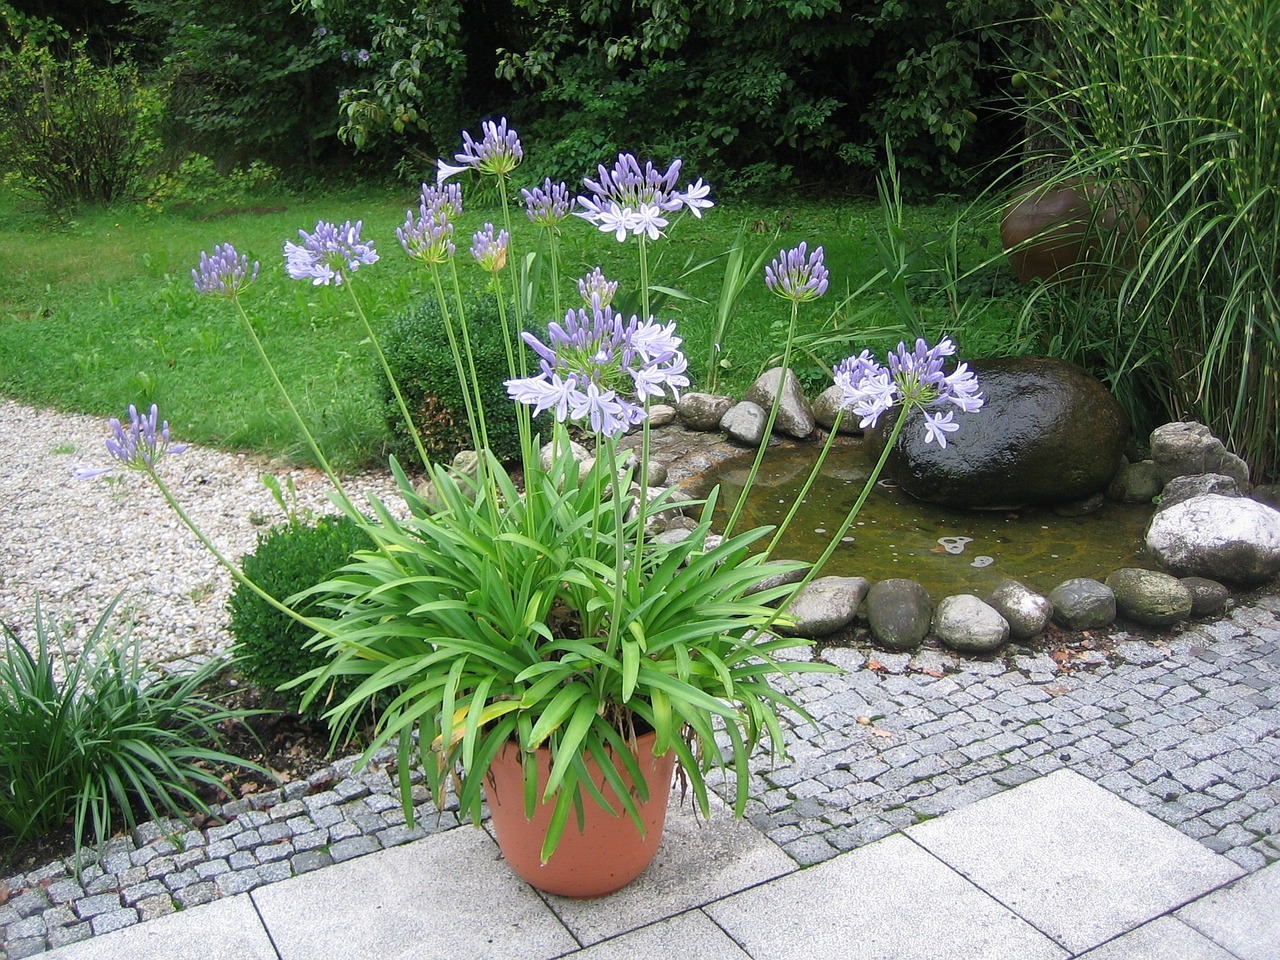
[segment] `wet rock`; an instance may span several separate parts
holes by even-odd
[[[835,424],[843,399],[843,388],[833,385],[822,392],[813,402],[812,411],[815,422],[825,430],[830,431]],[[854,435],[862,433],[858,417],[847,409],[841,419],[838,433],[842,435]]]
[[[790,370],[784,371],[779,367],[767,371],[756,380],[744,395],[744,400],[754,403],[766,411],[771,408],[778,393],[779,380],[782,379],[782,392],[778,400],[777,413],[774,425],[776,431],[798,439],[805,439],[813,433],[815,422],[812,410],[796,375]]]
[[[692,530],[669,526],[653,538],[654,542],[664,545],[675,545],[683,542],[692,536]]]
[[[1089,578],[1076,578],[1064,582],[1050,592],[1048,597],[1053,607],[1052,620],[1060,626],[1069,630],[1084,630],[1104,627],[1112,623],[1116,616],[1116,600],[1114,592],[1102,582]]]
[[[1189,617],[1192,611],[1193,599],[1190,591],[1177,578],[1161,572],[1137,568],[1122,568],[1111,573],[1104,582],[1114,592],[1117,614],[1139,623],[1157,627],[1168,627]]]
[[[1015,579],[1007,579],[1000,582],[986,600],[1008,623],[1010,637],[1015,640],[1026,640],[1039,635],[1049,624],[1053,611],[1053,604],[1046,598]]]
[[[1104,506],[1106,497],[1100,492],[1085,498],[1056,504],[1052,508],[1053,514],[1063,517],[1080,517],[1087,516],[1098,511]]]
[[[1238,497],[1242,495],[1236,480],[1223,474],[1196,474],[1176,477],[1170,480],[1163,488],[1157,508],[1157,512],[1167,509],[1178,503],[1206,494],[1218,494],[1229,497]]]
[[[730,397],[697,392],[690,392],[682,395],[677,408],[677,413],[681,422],[691,429],[701,431],[713,431],[719,429],[721,419],[736,402]]]
[[[790,625],[778,624],[778,632],[785,635],[814,639],[834,634],[852,622],[869,588],[869,583],[865,578],[828,576],[815,579],[801,590],[786,607],[786,612],[795,622]]]
[[[649,461],[647,481],[650,486],[658,487],[666,484],[668,477],[668,469],[665,463],[651,457]],[[634,449],[626,452],[620,459],[620,467],[625,470],[629,469],[634,471],[634,478],[638,483],[640,475],[640,450]]]
[[[1154,516],[1146,532],[1146,547],[1166,569],[1178,576],[1203,576],[1229,583],[1250,586],[1265,583],[1280,573],[1280,511],[1248,498],[1206,494],[1177,503]]]
[[[1223,612],[1230,597],[1230,592],[1225,585],[1210,578],[1194,577],[1182,577],[1181,582],[1191,595],[1192,600],[1191,617],[1196,618],[1216,617]]]
[[[1259,484],[1254,486],[1250,493],[1251,497],[1265,504],[1274,508],[1280,509],[1280,484]]]
[[[1128,433],[1127,421],[1117,402],[1098,380],[1074,364],[1044,356],[975,361],[971,365],[980,380],[986,402],[981,410],[972,414],[957,414],[958,428],[945,449],[924,440],[923,413],[913,410],[888,462],[888,472],[907,492],[923,500],[964,508],[993,508],[1078,501],[1106,489],[1121,462]],[[891,410],[867,436],[874,456],[879,453],[893,424]]]
[[[731,441],[751,447],[757,447],[764,437],[767,420],[767,414],[763,408],[751,401],[743,401],[730,408],[720,421],[720,427]]]
[[[920,645],[930,629],[933,613],[933,604],[923,585],[908,579],[894,578],[880,581],[869,587],[866,598],[866,615],[875,641],[891,649],[900,650],[913,650]]]
[[[1224,474],[1235,480],[1240,487],[1248,487],[1248,468],[1242,459],[1227,450],[1205,425],[1193,422],[1173,422],[1158,427],[1152,432],[1150,440],[1151,456],[1164,483],[1178,476],[1205,474]]]
[[[1148,504],[1161,494],[1164,485],[1154,462],[1148,459],[1125,465],[1116,475],[1107,491],[1108,498],[1118,502],[1136,504]]]
[[[963,594],[945,597],[939,605],[933,621],[933,629],[941,642],[952,649],[966,653],[989,653],[1004,645],[1010,637],[1010,625],[998,611],[974,595]]]

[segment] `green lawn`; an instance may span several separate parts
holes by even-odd
[[[198,297],[189,278],[201,252],[226,241],[263,263],[262,276],[243,300],[271,357],[333,462],[348,468],[380,462],[384,448],[372,354],[346,291],[291,281],[283,271],[282,244],[321,220],[362,219],[382,258],[359,272],[352,284],[375,326],[429,294],[427,276],[404,256],[394,235],[417,191],[408,189],[260,198],[249,207],[152,210],[143,205],[81,211],[74,220],[54,222],[5,193],[0,202],[0,393],[37,405],[104,415],[120,415],[128,403],[156,403],[182,439],[305,459],[296,429],[230,305]],[[832,283],[827,297],[801,311],[802,330],[812,332],[837,322],[841,333],[818,359],[826,363],[864,348],[892,345],[905,328],[889,283],[882,279],[853,300],[848,298],[883,267],[877,240],[887,236],[882,210],[875,202],[793,204],[784,208],[725,203],[700,220],[687,217],[669,227],[669,238],[652,245],[652,282],[677,286],[699,300],[666,300],[658,316],[679,322],[696,389],[705,387],[723,262],[681,277],[691,267],[716,259],[742,230],[749,256],[806,242],[824,245]],[[950,332],[968,356],[1011,352],[1017,296],[988,296],[1007,289],[991,222],[966,220],[955,245],[966,268],[991,260],[991,266],[957,287],[964,309],[949,305],[924,244],[945,232],[963,210],[955,204],[907,207],[903,219],[911,276],[906,287],[922,329],[931,336]],[[726,393],[743,390],[779,349],[789,308],[765,290],[762,276],[749,283],[725,340],[718,388]],[[576,298],[575,279],[597,264],[625,287],[635,284],[634,250],[573,217],[563,226],[563,302]],[[482,282],[466,253],[471,232],[486,220],[501,221],[500,209],[468,209],[458,232],[459,269],[466,282]],[[513,248],[528,249],[539,238],[516,209]],[[824,376],[819,361],[799,356],[795,366],[815,385]],[[876,338],[869,330],[891,328]]]

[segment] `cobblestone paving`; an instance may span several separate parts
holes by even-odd
[[[842,676],[805,676],[798,697],[817,723],[794,731],[787,765],[754,762],[748,819],[801,864],[812,864],[1065,766],[1073,769],[1251,871],[1280,858],[1280,594],[1255,598],[1222,621],[1194,626],[1163,640],[1138,639],[1120,630],[1102,631],[1088,644],[1015,648],[999,660],[962,660],[934,648],[910,656],[862,647],[829,648],[822,656],[848,669]],[[456,814],[421,804],[416,827],[406,825],[392,779],[381,762],[356,774],[349,758],[303,782],[222,807],[222,823],[195,831],[175,822],[143,824],[131,836],[118,838],[77,879],[64,861],[0,881],[0,957],[13,960],[458,826]]]
[[[798,698],[817,724],[797,729],[790,764],[770,768],[763,758],[755,762],[747,818],[800,863],[812,864],[1063,767],[1074,770],[1252,872],[1280,856],[1280,599],[1273,595],[1239,608],[1226,620],[1194,626],[1164,641],[1146,641],[1120,631],[1100,632],[1097,644],[1035,651],[1015,648],[1002,660],[964,662],[939,650],[924,650],[913,656],[864,648],[829,648],[820,655],[848,669],[844,675],[806,675]]]

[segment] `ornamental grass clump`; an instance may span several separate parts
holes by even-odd
[[[528,218],[545,236],[540,253],[514,251],[509,180],[524,156],[518,138],[505,122],[488,122],[422,192],[396,236],[405,253],[423,266],[425,287],[434,294],[477,459],[473,470],[455,472],[430,458],[416,440],[417,464],[390,460],[403,504],[394,508],[374,498],[359,510],[335,482],[334,502],[370,541],[329,577],[293,597],[269,600],[306,624],[326,662],[291,684],[316,703],[340,680],[352,691],[325,711],[338,743],[373,703],[377,729],[365,757],[394,742],[404,811],[411,818],[414,769],[439,804],[453,788],[463,812],[478,823],[487,773],[504,744],[517,743],[524,763],[526,813],[545,802],[554,808],[541,850],[544,863],[590,800],[642,827],[638,805],[647,799],[635,751],[640,732],[653,732],[655,755],[675,754],[699,811],[709,816],[707,778],[718,767],[729,773],[736,813],[746,806],[750,756],[766,743],[777,758],[785,757],[784,718],[806,716],[787,690],[795,674],[834,669],[786,654],[809,641],[776,635],[770,628],[787,620],[785,605],[822,565],[771,559],[770,529],[734,530],[737,515],[719,523],[716,493],[692,503],[649,489],[650,409],[655,401],[676,402],[690,382],[684,344],[674,325],[651,311],[650,250],[688,214],[699,218],[715,206],[702,179],[682,188],[679,159],[664,169],[626,154],[582,181],[585,191],[571,201],[567,185],[548,182],[522,191]],[[455,225],[463,195],[448,179],[469,170],[494,179],[503,217],[472,236],[469,259],[487,274],[507,363],[505,391],[516,412],[519,470],[508,472],[492,450],[491,399],[477,361],[477,321],[460,289]],[[953,347],[901,349],[884,372],[864,354],[850,361],[841,384],[865,420],[897,404],[910,409],[949,403],[969,414],[982,406],[977,383],[963,366],[944,373]],[[544,257],[558,279],[557,240],[571,213],[635,251],[639,285],[625,297],[598,267],[577,281],[577,300],[563,308],[557,279],[548,306],[529,294]],[[359,271],[379,261],[358,220],[338,226],[323,222],[286,247],[287,271],[295,280],[345,287],[360,318]],[[790,306],[788,358],[800,309],[825,294],[829,282],[822,249],[802,245],[770,263],[764,282]],[[233,302],[251,330],[236,278],[253,272],[225,250],[195,286]],[[699,517],[680,542],[654,536],[658,517],[676,509]],[[420,435],[371,324],[368,335],[411,436]],[[940,444],[958,439],[962,426],[948,413],[931,412],[926,430]],[[570,426],[595,452],[588,466],[571,456]],[[617,798],[612,806],[587,771],[593,760]],[[638,430],[638,456],[621,457],[618,442]],[[539,782],[534,751],[550,751],[549,775]],[[779,574],[806,571],[801,584],[775,585]],[[233,576],[264,596],[270,595],[230,563]],[[301,602],[317,602],[320,613],[298,614]],[[833,536],[833,545],[844,535],[857,510]],[[153,464],[136,464],[163,485]]]
[[[138,642],[111,622],[119,597],[98,620],[74,657],[56,621],[37,606],[30,636],[4,624],[0,664],[0,823],[19,843],[70,825],[79,865],[83,848],[91,841],[99,848],[123,825],[134,826],[143,812],[151,818],[210,812],[206,797],[222,795],[221,768],[265,769],[225,752],[222,726],[250,717],[253,712],[228,708],[208,698],[205,691],[225,665],[214,658],[184,674],[151,671],[142,663]]]

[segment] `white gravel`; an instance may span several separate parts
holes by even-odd
[[[0,402],[0,620],[29,637],[37,599],[79,643],[115,596],[124,591],[120,610],[137,621],[134,631],[146,662],[161,662],[225,651],[231,643],[226,605],[234,583],[144,475],[120,470],[111,478],[75,479],[77,467],[110,467],[103,442],[109,434],[105,419],[43,411],[5,400]],[[259,531],[286,518],[260,478],[270,472],[284,485],[292,476],[300,508],[336,513],[326,495],[330,484],[318,470],[274,467],[261,458],[194,447],[162,461],[160,473],[188,514],[229,559],[253,550]],[[344,486],[358,505],[371,491],[390,503],[399,503],[390,474],[344,478]]]

